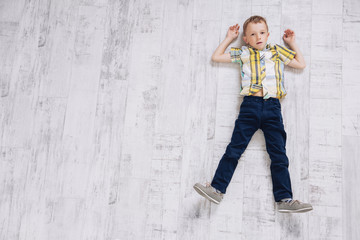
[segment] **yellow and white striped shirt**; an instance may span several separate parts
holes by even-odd
[[[296,52],[277,44],[274,45],[270,43],[262,50],[258,50],[250,46],[242,46],[242,48],[231,47],[230,53],[232,62],[236,63],[240,63],[242,80],[241,85],[240,95],[247,96],[252,95],[263,88],[264,99],[272,97],[280,99],[284,97],[287,93],[284,86],[284,64],[287,65],[296,56]]]

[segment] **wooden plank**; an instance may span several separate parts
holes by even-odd
[[[360,109],[359,111],[360,97],[357,93],[360,89],[360,84],[353,76],[359,72],[360,68],[360,63],[356,59],[359,53],[356,49],[359,47],[359,32],[352,30],[360,27],[360,2],[345,0],[343,3],[343,55],[342,59],[343,63],[342,74],[342,103],[341,107],[342,111],[341,117],[342,129],[342,147],[341,156],[343,172],[343,179],[342,183],[343,191],[342,200],[343,208],[342,216],[343,220],[342,229],[344,239],[356,239],[360,238],[360,231],[357,227],[359,222],[357,217],[360,213],[360,208],[357,199],[359,199],[360,193],[357,186],[359,181],[359,174],[357,174],[360,170],[359,160],[360,138],[359,140],[360,132]]]
[[[57,224],[65,224],[65,228],[60,228],[58,234],[69,239],[71,235],[81,237],[97,236],[97,230],[93,231],[86,227],[85,223],[89,225],[96,224],[97,215],[88,214],[86,208],[91,201],[97,201],[97,193],[93,191],[92,181],[96,175],[93,172],[93,164],[97,166],[94,157],[93,147],[94,149],[93,138],[95,133],[94,126],[96,107],[97,96],[98,92],[103,46],[104,27],[106,14],[106,8],[97,6],[86,5],[80,5],[76,17],[76,29],[74,49],[72,57],[73,59],[67,102],[65,119],[62,140],[62,157],[61,196],[54,209],[54,222]],[[67,212],[68,208],[73,208],[73,211]],[[76,216],[80,216],[81,222]],[[64,219],[68,219],[66,223],[64,223]],[[94,180],[98,181],[102,178]],[[104,226],[104,222],[100,223]]]
[[[115,44],[118,55],[112,56],[110,68],[119,63],[120,69],[111,68],[109,77],[128,82],[126,93],[126,105],[121,111],[125,111],[123,128],[120,157],[116,160],[120,161],[117,172],[114,172],[111,193],[116,194],[117,198],[111,207],[108,237],[119,239],[144,239],[147,232],[147,217],[151,214],[148,209],[148,200],[150,191],[152,158],[154,142],[154,132],[160,92],[158,83],[160,79],[161,64],[160,60],[163,5],[162,1],[153,2],[149,1],[132,2],[128,5],[114,1],[113,5],[119,12],[113,12],[117,18],[118,23],[113,23],[111,30],[113,35],[118,29],[114,26],[120,26],[126,36],[122,36],[120,31],[116,36],[119,40]],[[114,158],[112,165],[116,163]]]
[[[335,214],[321,211],[322,208],[330,207],[341,210],[342,206],[342,170],[341,157],[339,154],[341,150],[341,96],[323,85],[341,86],[342,62],[333,60],[342,58],[342,15],[341,11],[331,15],[324,14],[318,5],[313,4],[313,12],[319,12],[320,13],[312,16],[312,38],[311,63],[312,61],[310,80],[311,91],[310,102],[309,171],[309,200],[313,204],[314,210],[309,216],[309,233],[312,238],[325,239],[342,239],[343,236],[342,225],[343,220],[341,214]],[[331,153],[337,157],[326,157],[321,153],[325,151]],[[320,75],[319,72],[327,72],[332,73],[331,76]],[[323,34],[325,32],[333,37],[329,38],[325,38]],[[327,10],[332,11],[328,5]],[[331,97],[330,93],[335,94]],[[337,209],[335,212],[340,213]],[[315,211],[319,208],[320,211]]]
[[[36,29],[37,21],[33,18],[33,14],[35,13],[38,6],[36,2],[32,2],[24,7],[23,15],[19,21],[18,34],[15,35],[13,40],[16,45],[11,74],[10,81],[5,88],[11,89],[13,90],[4,90],[9,92],[4,94],[8,99],[9,106],[7,106],[6,126],[4,126],[3,139],[7,144],[4,146],[15,147],[29,148],[31,144],[31,128],[34,116],[34,109],[33,107],[36,103],[36,87],[38,83],[35,70],[37,65],[36,55],[36,44],[37,40]]]
[[[360,154],[359,150],[360,148],[360,136],[347,136],[343,135],[342,139],[343,145],[341,157],[347,161],[343,161],[343,177],[344,175],[343,184],[343,210],[342,214],[343,220],[343,232],[346,239],[357,239],[360,235],[360,230],[356,227],[358,224],[358,217],[360,213],[360,207],[358,203],[355,199],[359,199],[360,193],[359,189],[357,186],[360,179],[358,172],[360,168],[359,164]]]
[[[3,98],[9,95],[9,91],[11,80],[11,73],[13,69],[14,59],[16,55],[16,47],[13,43],[14,39],[16,39],[19,28],[18,22],[0,22],[0,54],[2,57],[2,63],[0,66],[0,77],[1,97]]]
[[[78,24],[77,23],[77,19],[79,10],[77,1],[62,1],[56,4],[50,4],[47,8],[47,12],[42,13],[46,16],[46,21],[41,23],[41,27],[39,31],[38,42],[39,50],[44,59],[40,66],[41,72],[39,90],[39,95],[53,97],[68,97],[71,86],[72,72],[74,61],[75,41],[79,46],[78,39],[76,40]]]
[[[182,1],[177,3],[170,1],[164,1],[162,10],[163,14],[161,18],[162,33],[160,37],[161,47],[161,54],[159,59],[160,67],[159,76],[152,76],[158,79],[158,100],[151,165],[151,180],[149,195],[149,203],[147,207],[149,215],[146,221],[146,239],[176,239],[179,235],[182,239],[182,233],[183,221],[188,219],[182,217],[183,210],[187,216],[187,208],[178,208],[185,201],[183,196],[188,193],[189,189],[184,188],[188,186],[187,172],[183,169],[187,169],[187,165],[183,135],[186,118],[186,110],[189,105],[187,87],[189,75],[189,68],[191,64],[189,61],[190,47],[190,43],[193,38],[191,30],[193,3],[188,1]],[[185,185],[181,184],[185,181]]]
[[[31,197],[25,191],[28,179],[26,177],[30,161],[28,160],[32,150],[24,148],[19,148],[1,147],[0,168],[0,193],[2,197],[0,199],[0,210],[2,214],[0,216],[1,227],[0,236],[1,239],[19,239],[20,231],[24,227],[22,227],[24,216],[28,211],[29,204],[28,197]]]

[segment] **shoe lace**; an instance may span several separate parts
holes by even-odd
[[[220,192],[218,192],[218,190],[213,187],[212,187],[210,182],[206,182],[205,185],[207,187],[209,187],[213,189],[215,191],[213,192],[221,196],[224,195]]]
[[[289,205],[292,205],[296,203],[300,204],[301,202],[298,200],[291,200],[289,203]]]

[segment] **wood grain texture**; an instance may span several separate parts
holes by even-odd
[[[2,0],[0,4],[0,77],[1,94],[0,109],[0,239],[12,240],[135,239],[247,239],[327,239],[359,239],[360,192],[358,188],[360,148],[360,84],[358,80],[360,45],[360,2],[352,0],[290,1],[276,0],[272,1],[146,0],[125,1],[119,0],[43,0],[23,1]],[[270,31],[269,42],[283,44],[282,33],[286,28],[292,28],[308,66],[303,71],[285,67],[287,96],[281,102],[287,141],[286,146],[294,198],[313,203],[314,211],[303,214],[280,214],[276,210],[272,193],[269,156],[266,150],[264,135],[260,129],[255,133],[240,160],[224,199],[220,205],[213,204],[199,196],[191,187],[196,183],[210,181],[230,139],[241,104],[239,64],[212,63],[211,55],[225,36],[229,26],[237,23],[241,26],[248,17],[257,14],[267,18]],[[240,37],[229,46],[240,46],[244,43]]]

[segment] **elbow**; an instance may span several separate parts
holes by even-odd
[[[301,69],[305,69],[306,67],[306,63],[304,62],[302,63],[300,63],[297,68]]]
[[[213,55],[211,58],[212,61],[216,62],[216,57]]]
[[[211,60],[214,62],[218,62],[218,57],[216,55],[212,55]]]

